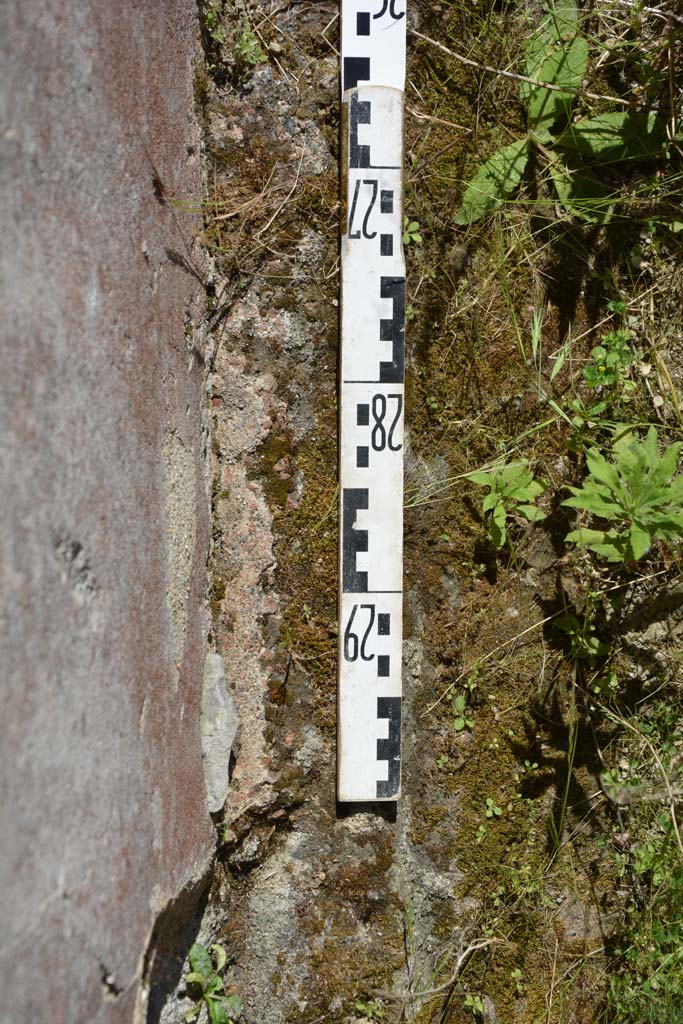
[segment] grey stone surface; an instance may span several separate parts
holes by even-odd
[[[208,808],[212,814],[220,811],[228,795],[230,758],[239,724],[239,720],[233,699],[228,690],[222,656],[208,652],[205,662],[201,719],[202,751]]]
[[[88,0],[70,5],[52,0],[11,0],[0,7],[2,162],[0,192],[2,321],[0,328],[3,370],[0,385],[0,675],[2,686],[0,912],[0,1020],[74,1024],[155,1019],[155,965],[198,898],[214,842],[202,775],[200,712],[205,636],[204,599],[209,528],[203,451],[204,351],[200,325],[204,311],[199,217],[173,209],[164,196],[197,197],[201,183],[200,140],[193,109],[193,50],[198,32],[193,0]]]

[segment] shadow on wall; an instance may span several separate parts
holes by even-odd
[[[178,896],[169,902],[156,920],[145,958],[143,985],[148,991],[146,1024],[160,1024],[162,1013],[168,999],[178,987],[190,947],[196,939],[207,902],[212,877],[210,871],[204,878],[182,890]]]

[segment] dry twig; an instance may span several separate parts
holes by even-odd
[[[596,94],[590,91],[547,83],[531,77],[492,67],[469,58],[450,49],[442,44],[415,30],[408,30],[409,34],[420,39],[449,56],[464,64],[497,76],[529,84],[552,91],[564,93],[596,100],[602,100],[628,107],[630,102],[621,98]]]

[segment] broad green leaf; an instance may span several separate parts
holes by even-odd
[[[633,523],[630,528],[628,539],[628,544],[630,557],[634,560],[639,560],[649,549],[651,545],[651,537],[649,533],[637,524]]]
[[[567,44],[559,43],[557,48],[547,56],[541,65],[533,72],[529,72],[529,76],[550,84],[560,86],[564,90],[575,90],[579,88],[585,74],[588,62],[588,44],[583,37],[577,36]],[[561,116],[568,117],[574,97],[572,91],[558,91],[546,89],[526,83],[522,83],[520,89],[522,100],[527,107],[529,127],[533,130],[548,128]]]
[[[526,63],[525,72],[530,77],[538,77],[538,72],[553,45],[563,40],[569,40],[576,36],[578,31],[578,13],[575,2],[563,2],[559,1],[541,21],[529,38],[525,46]]]
[[[599,483],[604,483],[614,493],[621,491],[619,476],[616,467],[605,459],[596,448],[591,448],[586,453],[586,462],[590,475]]]
[[[675,442],[666,449],[662,455],[658,467],[661,472],[661,481],[669,481],[676,471],[678,463],[679,455],[681,446],[681,442]]]
[[[528,139],[524,138],[507,145],[495,153],[479,169],[465,191],[460,209],[456,217],[456,222],[460,224],[470,224],[480,219],[502,205],[506,196],[520,185],[528,159],[529,151]]]
[[[583,528],[568,533],[565,540],[583,547],[587,547],[591,550],[612,562],[623,560],[624,556],[623,546],[619,544],[619,536],[615,533]]]
[[[614,563],[624,561],[624,551],[622,547],[612,543],[607,542],[602,544],[593,544],[589,545],[590,549],[610,562]]]
[[[550,163],[550,172],[559,202],[569,214],[590,223],[606,223],[611,217],[613,205],[619,195],[599,180],[588,170],[569,166],[563,167],[559,161]]]
[[[475,471],[468,474],[466,478],[477,484],[484,486],[491,486],[494,478],[494,474],[487,471]]]
[[[498,494],[494,491],[491,491],[484,499],[482,505],[482,511],[485,512],[489,511],[499,502],[500,498]]]
[[[516,511],[532,522],[540,521],[546,518],[546,515],[534,505],[523,505],[525,504],[517,506]]]
[[[499,549],[504,545],[506,538],[506,531],[504,521],[502,525],[497,524],[494,520],[490,525],[490,535],[492,542],[497,549]]]
[[[506,510],[502,503],[498,503],[494,508],[492,514],[493,521],[499,528],[503,528],[506,520]]]
[[[641,114],[629,111],[605,113],[592,118],[583,119],[568,127],[557,139],[557,145],[576,152],[585,159],[597,164],[603,164],[633,160],[647,160],[663,155],[667,141],[664,125],[652,114]]]
[[[227,1010],[221,997],[215,999],[211,998],[207,1002],[210,1024],[231,1024]]]
[[[190,949],[189,954],[189,959],[194,973],[200,974],[205,983],[214,971],[213,965],[209,953],[205,947],[199,943],[194,943]]]
[[[606,500],[600,495],[593,491],[586,488],[578,494],[561,502],[565,506],[580,509],[610,520],[620,519],[624,519],[624,512],[621,505]]]

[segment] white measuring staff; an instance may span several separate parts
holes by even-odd
[[[340,532],[340,597],[337,789],[339,801],[396,800],[400,792],[401,729],[404,361],[405,271],[402,242],[403,92],[405,73],[405,0],[342,0],[342,161],[344,222],[342,226]]]

